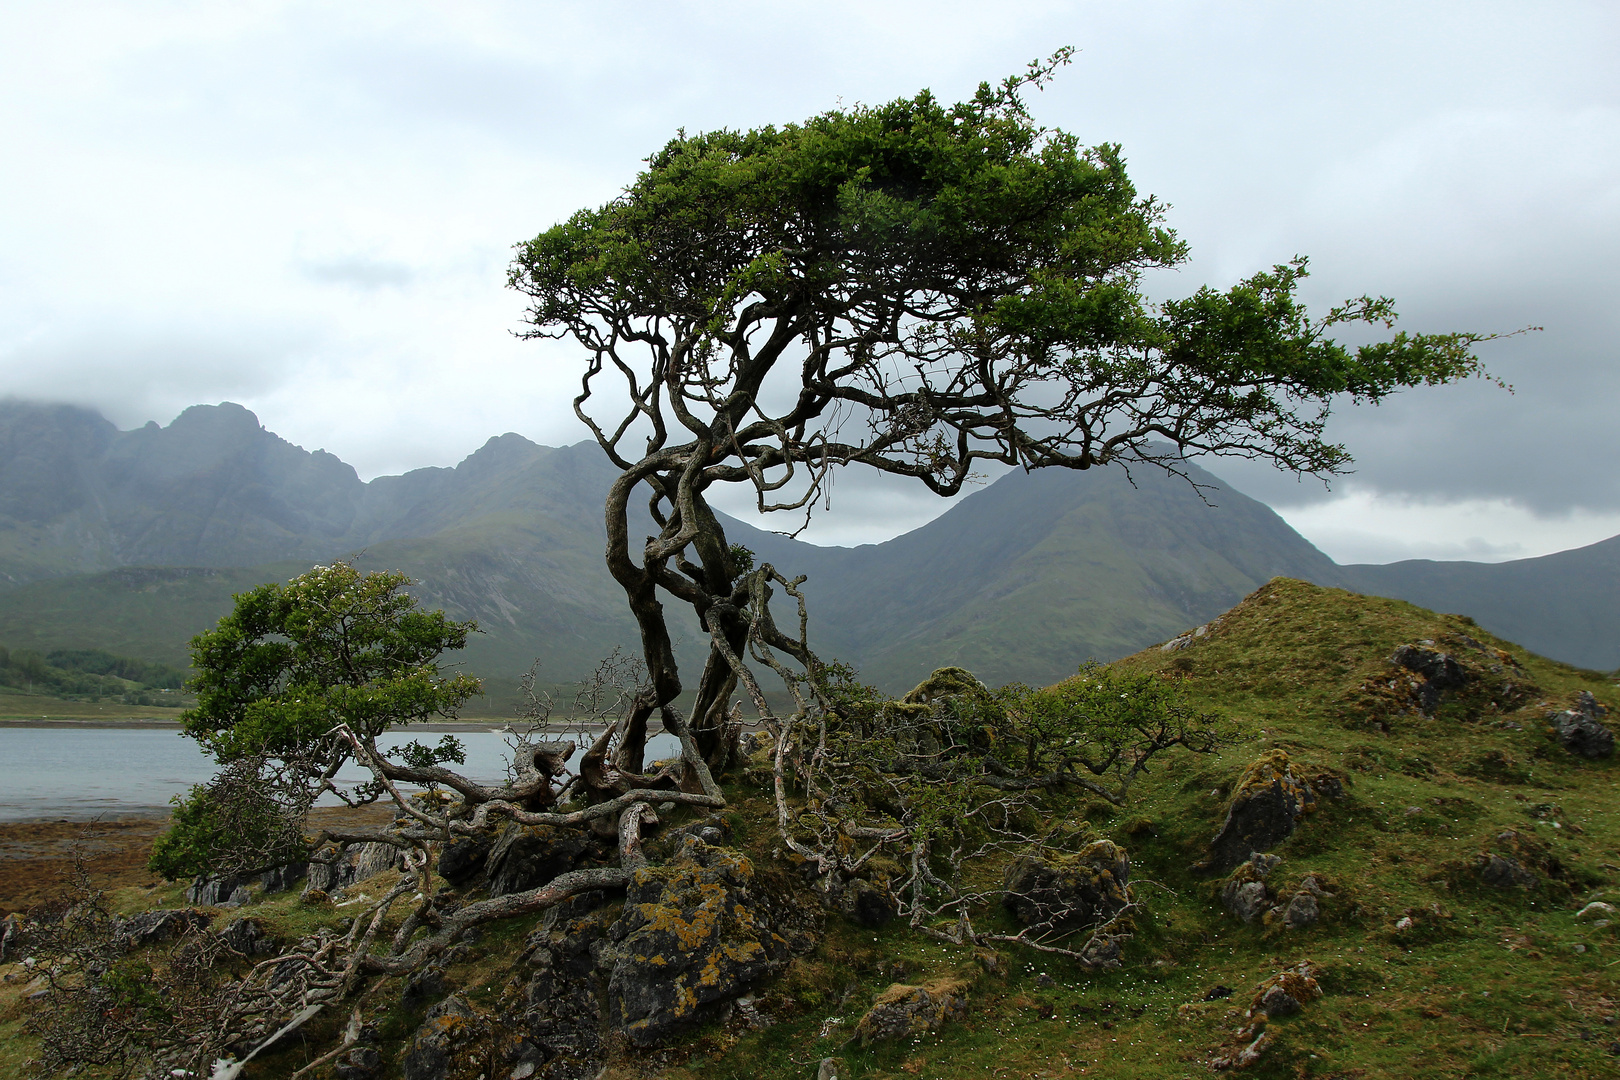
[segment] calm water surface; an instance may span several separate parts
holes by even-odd
[[[171,729],[0,727],[0,821],[51,818],[79,819],[167,811],[170,798],[212,778],[217,766],[191,740]],[[509,735],[496,732],[453,732],[466,749],[467,761],[459,770],[480,782],[494,782],[505,776]],[[678,744],[672,736],[661,734],[649,738],[648,760],[678,755]],[[411,732],[383,738],[379,744],[384,749],[417,739],[430,746],[443,736],[437,732]],[[370,775],[350,765],[338,778],[342,782],[359,782]],[[328,795],[321,805],[337,803]]]

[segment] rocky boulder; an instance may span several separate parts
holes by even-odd
[[[274,938],[267,934],[257,921],[247,918],[237,918],[220,930],[220,936],[232,949],[248,958],[255,958],[272,955],[277,951],[277,943]]]
[[[1607,711],[1590,693],[1584,691],[1577,695],[1574,709],[1548,713],[1547,718],[1555,738],[1566,750],[1579,756],[1595,760],[1614,756],[1614,735],[1601,721]]]
[[[259,876],[259,882],[266,895],[287,891],[307,876],[308,866],[307,862],[294,862],[271,868]]]
[[[489,878],[489,896],[496,897],[524,891],[546,884],[559,875],[575,869],[592,846],[590,836],[582,829],[559,829],[546,826],[526,826],[509,822],[496,837],[482,865]]]
[[[513,1039],[502,1054],[514,1065],[514,1076],[522,1069],[537,1080],[577,1080],[598,1075],[605,1052],[603,1045],[604,1030],[597,962],[607,942],[608,929],[621,913],[618,905],[606,906],[606,899],[601,893],[585,893],[546,911],[541,927],[530,934],[524,959],[529,974],[515,1011],[506,1026]]]
[[[250,902],[251,896],[246,884],[252,879],[232,875],[198,876],[186,890],[185,898],[188,903],[209,907],[236,907]]]
[[[1415,688],[1416,699],[1423,712],[1432,713],[1439,705],[1446,691],[1460,688],[1468,682],[1471,673],[1454,656],[1432,649],[1404,643],[1396,649],[1389,659],[1391,663],[1420,677],[1422,681]]]
[[[1561,878],[1566,870],[1547,843],[1516,830],[1508,829],[1496,834],[1474,859],[1474,868],[1483,884],[1503,889],[1536,890],[1541,886],[1543,877]]]
[[[1223,907],[1246,923],[1251,922],[1262,915],[1271,905],[1270,893],[1265,882],[1268,875],[1282,861],[1279,857],[1257,853],[1237,867],[1222,885],[1220,896]]]
[[[1540,883],[1540,877],[1517,859],[1510,856],[1503,856],[1493,852],[1482,852],[1476,858],[1476,865],[1481,879],[1485,884],[1498,888],[1536,889]]]
[[[122,948],[132,949],[177,939],[187,934],[207,928],[210,920],[205,912],[186,909],[156,909],[124,918],[116,919],[112,927],[113,942]]]
[[[493,846],[493,839],[489,837],[474,836],[456,839],[445,845],[437,864],[438,874],[447,882],[454,885],[461,885],[484,871],[487,858]]]
[[[1315,793],[1307,782],[1293,773],[1287,752],[1275,749],[1264,754],[1247,768],[1235,788],[1223,823],[1211,842],[1208,857],[1197,867],[1205,873],[1228,873],[1256,853],[1267,851],[1291,836],[1301,818],[1316,806]]]
[[[1126,851],[1109,840],[1099,840],[1086,845],[1078,853],[1048,862],[1028,856],[1014,861],[1005,872],[1003,905],[1025,926],[1066,932],[1091,927],[1110,919],[1133,900],[1129,886],[1130,864]]]
[[[6,962],[10,957],[26,947],[30,941],[30,924],[19,914],[13,912],[0,921],[0,963]]]
[[[402,1062],[404,1080],[467,1080],[488,1075],[488,1051],[483,1044],[490,1025],[459,995],[452,995],[429,1010],[423,1022],[407,1044]]]
[[[638,870],[628,889],[623,913],[611,928],[597,964],[607,970],[607,1004],[610,1022],[634,1045],[652,1046],[677,1030],[716,1014],[787,961],[790,945],[758,916],[750,890],[754,875],[750,861],[735,851],[714,847],[692,836],[668,865]]]
[[[1270,1019],[1296,1014],[1307,1004],[1323,996],[1316,977],[1321,974],[1320,968],[1311,961],[1306,960],[1267,979],[1257,990],[1251,1002],[1249,1013],[1251,1017],[1264,1012]]]
[[[400,849],[383,842],[345,844],[329,861],[312,861],[308,864],[306,891],[317,891],[333,895],[353,884],[389,870],[397,870],[403,867],[403,856]]]
[[[1320,908],[1316,897],[1312,892],[1302,890],[1293,896],[1284,911],[1283,916],[1284,925],[1291,930],[1302,930],[1314,925],[1320,919]]]
[[[878,928],[893,920],[898,914],[898,901],[889,890],[862,879],[854,879],[844,889],[840,897],[839,905],[843,913],[862,926],[869,928]]]
[[[966,1013],[965,982],[952,979],[942,979],[926,985],[893,984],[876,998],[873,1006],[857,1023],[855,1034],[863,1047],[875,1042],[913,1037],[938,1030],[947,1022],[964,1020]]]

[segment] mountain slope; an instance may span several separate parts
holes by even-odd
[[[1128,478],[1122,470],[1014,472],[960,501],[937,520],[892,541],[850,549],[818,549],[754,531],[743,542],[790,571],[810,574],[805,590],[825,651],[857,662],[866,677],[885,687],[911,686],[943,663],[966,666],[988,681],[1052,681],[1088,658],[1112,660],[1210,619],[1277,574],[1335,580],[1337,567],[1265,506],[1225,486],[1195,465],[1189,474],[1205,488],[1206,503],[1187,481],[1144,469]]]
[[[348,464],[280,440],[239,405],[195,406],[168,425],[123,432],[88,410],[7,401],[0,411],[0,644],[40,649],[93,647],[174,665],[186,661],[186,641],[229,609],[231,594],[267,580],[284,580],[315,562],[356,555],[365,568],[400,568],[419,580],[419,597],[484,627],[462,658],[470,670],[509,686],[538,657],[545,682],[577,681],[614,646],[635,649],[638,637],[619,588],[603,566],[602,497],[616,474],[593,444],[545,448],[512,433],[493,438],[454,468],[428,468],[362,482]],[[853,662],[871,683],[902,691],[942,664],[962,664],[989,681],[1052,682],[1088,658],[1114,659],[1203,623],[1270,578],[1283,575],[1470,614],[1491,629],[1560,659],[1608,669],[1620,663],[1620,539],[1541,559],[1502,564],[1430,563],[1338,567],[1261,504],[1191,467],[1209,502],[1184,481],[1147,470],[1013,473],[961,500],[936,521],[889,542],[855,548],[819,548],[725,518],[728,535],[789,574],[806,574],[813,646],[823,656]],[[702,632],[671,603],[672,627],[683,659],[701,655]]]
[[[1402,599],[1431,609],[1464,613],[1492,632],[1510,638],[1543,655],[1594,670],[1610,671],[1620,667],[1620,536],[1588,546],[1541,557],[1494,564],[1413,560],[1384,565],[1352,565],[1341,568],[1344,579],[1358,592]]]

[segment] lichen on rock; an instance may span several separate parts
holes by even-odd
[[[855,1036],[864,1047],[878,1041],[905,1038],[936,1031],[949,1021],[961,1022],[966,1016],[965,982],[954,979],[940,979],[925,985],[893,984],[877,997],[872,1007],[856,1025]]]
[[[1223,908],[1246,923],[1253,921],[1266,911],[1270,904],[1271,894],[1265,882],[1271,870],[1282,861],[1279,857],[1257,853],[1239,865],[1222,884],[1220,896]]]
[[[1286,750],[1274,749],[1265,753],[1247,768],[1235,787],[1222,825],[1211,841],[1209,855],[1197,868],[1207,873],[1227,873],[1258,852],[1268,851],[1292,835],[1300,819],[1316,807],[1315,792],[1305,780],[1295,775]]]
[[[790,952],[788,941],[770,928],[757,910],[750,889],[754,874],[750,860],[733,850],[713,847],[692,836],[667,866],[638,870],[628,889],[623,915],[613,925],[598,964],[608,970],[607,1001],[610,1022],[637,1046],[652,1046],[676,1030],[707,1018],[781,966]]]

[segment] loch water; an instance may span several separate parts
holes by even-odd
[[[211,779],[217,765],[176,729],[61,726],[62,727],[0,727],[0,821],[51,819],[81,820],[168,812],[170,798]],[[476,781],[494,783],[505,777],[512,735],[494,730],[452,732],[466,750],[466,763],[455,768]],[[443,736],[440,732],[408,731],[385,736],[378,744],[384,750],[415,739],[432,746]],[[648,760],[674,756],[679,752],[675,737],[661,732],[648,740]],[[370,775],[351,764],[337,777],[341,783],[356,783]],[[319,805],[338,805],[329,794]],[[570,764],[577,764],[580,748]]]

